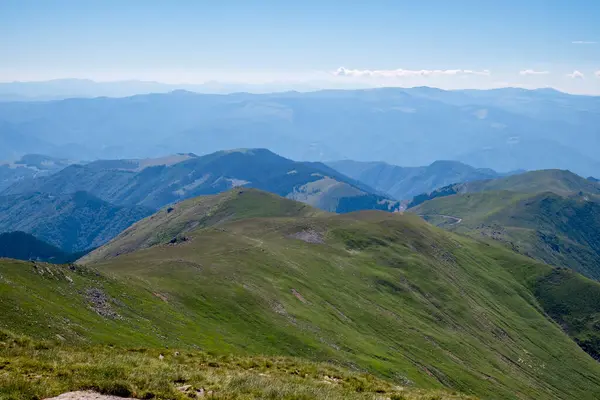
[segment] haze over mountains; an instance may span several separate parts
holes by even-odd
[[[28,176],[22,177],[0,192],[0,232],[25,231],[68,252],[82,251],[102,245],[133,223],[164,206],[199,195],[219,193],[238,186],[259,188],[282,196],[301,201],[324,210],[343,213],[364,209],[379,209],[392,212],[400,209],[399,202],[320,163],[298,162],[281,157],[265,149],[241,149],[214,153],[201,157],[191,154],[180,154],[154,159],[132,160],[100,160],[84,164],[74,164],[52,174],[33,178]]]
[[[9,159],[28,153],[40,153],[65,158],[88,159],[115,159],[157,157],[171,152],[205,154],[228,148],[267,148],[285,157],[297,160],[322,161],[349,159],[360,161],[384,161],[394,165],[411,166],[427,165],[437,160],[457,160],[478,168],[490,168],[500,172],[552,168],[569,169],[585,176],[600,176],[600,157],[595,149],[600,148],[597,130],[600,120],[600,97],[571,95],[551,90],[502,89],[482,91],[450,91],[422,87],[413,89],[391,88],[360,90],[331,90],[303,93],[294,92],[263,94],[240,93],[225,95],[203,94],[182,91],[117,98],[70,99],[44,102],[0,102],[0,158]]]
[[[59,248],[38,239],[32,235],[18,231],[12,232],[0,233],[0,258],[9,258],[23,260],[32,260],[50,262],[59,264],[73,262],[79,258],[84,254],[74,253],[75,254],[66,253]]]
[[[327,162],[328,165],[346,175],[367,184],[400,200],[411,199],[417,195],[455,183],[462,182],[476,181],[497,178],[505,175],[489,169],[480,169],[455,161],[437,161],[428,166],[418,167],[402,167],[380,162],[360,162],[349,160]]]
[[[545,91],[448,92],[427,88],[302,93],[210,95],[180,92],[129,97],[0,103],[2,155],[17,160],[0,163],[0,256],[30,261],[0,260],[0,357],[36,351],[35,360],[57,363],[51,355],[57,345],[71,357],[85,345],[136,347],[135,356],[164,361],[146,348],[177,348],[222,353],[264,354],[330,362],[371,375],[359,379],[338,371],[335,376],[299,372],[301,367],[287,367],[276,383],[298,378],[302,388],[313,378],[346,391],[343,399],[369,392],[392,399],[467,399],[457,391],[487,399],[597,399],[600,392],[600,193],[595,146],[596,99]],[[196,376],[173,377],[156,388],[132,378],[119,360],[119,386],[114,386],[107,364],[95,369],[80,361],[72,389],[84,388],[82,370],[104,383],[103,392],[168,398],[204,392]],[[21,390],[2,383],[21,379],[40,398],[54,391],[23,376],[12,363],[0,377],[0,395]],[[204,362],[188,351],[180,362],[211,371],[229,371],[233,359]],[[272,361],[244,361],[262,378],[272,379]],[[64,371],[37,364],[30,369],[47,371],[50,382],[63,382]],[[524,171],[548,164],[567,167],[590,178],[560,169]],[[104,355],[78,354],[80,360],[102,359],[107,351],[99,350]],[[263,143],[298,161],[261,147],[239,147]],[[196,382],[182,394],[177,384]],[[81,255],[76,263],[63,266],[43,263],[71,262]],[[234,383],[227,390],[247,390]],[[51,154],[23,154],[27,150]]]
[[[200,93],[211,94],[252,93],[267,93],[291,91],[313,91],[325,87],[355,88],[365,86],[355,83],[350,85],[336,84],[329,82],[303,82],[299,83],[291,82],[248,83],[234,83],[211,81],[200,84],[170,84],[152,81],[145,81],[135,80],[99,82],[87,79],[56,79],[47,81],[0,82],[0,101],[34,101],[57,100],[71,98],[122,97],[154,93],[166,93],[178,90],[185,90]]]

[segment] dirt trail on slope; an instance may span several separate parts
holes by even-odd
[[[458,217],[448,215],[438,214],[426,214],[422,215],[418,215],[423,218],[426,217],[440,217],[450,219],[454,221],[448,224],[450,225],[453,225],[461,223],[463,219]]]

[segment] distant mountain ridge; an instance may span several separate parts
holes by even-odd
[[[457,161],[436,161],[428,166],[418,167],[404,167],[392,165],[382,162],[359,162],[351,160],[327,162],[326,164],[344,174],[386,193],[399,200],[410,199],[416,195],[446,186],[455,183],[461,183],[471,181],[491,179],[507,175],[499,173],[490,169],[480,168],[475,168]]]
[[[65,158],[98,159],[122,159],[154,157],[166,153],[191,152],[205,154],[227,148],[268,148],[288,158],[305,161],[318,161],[348,159],[360,161],[381,160],[394,165],[420,166],[442,159],[457,160],[479,168],[490,168],[497,171],[532,170],[554,168],[569,169],[586,176],[598,176],[600,169],[600,157],[595,149],[600,148],[597,128],[600,124],[600,97],[571,95],[555,91],[511,89],[475,91],[447,91],[430,88],[380,88],[359,90],[326,90],[305,93],[293,92],[260,94],[236,93],[225,95],[192,93],[187,91],[116,98],[71,99],[43,102],[0,102],[0,160],[34,152]]]
[[[153,210],[137,206],[130,207],[113,205],[83,191],[65,194],[31,193],[14,195],[0,196],[0,232],[22,231],[30,234],[68,253],[81,252],[104,244],[133,223],[150,214]]]
[[[65,252],[58,248],[38,239],[32,235],[23,232],[17,231],[13,232],[0,233],[0,258],[9,258],[23,260],[32,260],[49,262],[54,263],[65,263],[72,262],[84,255],[80,253],[71,254]]]
[[[59,171],[74,162],[74,161],[36,154],[27,154],[14,161],[0,161],[0,192],[14,183],[24,180],[43,176],[47,176]]]
[[[322,209],[335,212],[347,212],[363,209],[379,209],[391,211],[399,209],[399,204],[366,185],[345,176],[321,163],[296,162],[277,155],[267,149],[242,149],[212,153],[202,157],[186,155],[172,163],[140,168],[137,163],[126,160],[104,160],[82,165],[72,165],[51,176],[15,184],[1,194],[11,195],[35,192],[54,194],[65,194],[80,191],[86,191],[112,204],[124,206],[136,205],[156,209],[177,201],[203,194],[215,194],[237,186],[253,187],[298,200]]]

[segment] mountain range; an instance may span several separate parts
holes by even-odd
[[[364,209],[400,210],[400,203],[358,181],[353,180],[321,163],[297,162],[284,158],[264,149],[241,149],[229,151],[223,151],[200,157],[193,154],[178,154],[157,159],[131,160],[100,160],[83,164],[72,164],[51,175],[19,180],[0,193],[0,233],[18,230],[30,233],[68,252],[82,251],[102,245],[133,223],[166,205],[198,195],[219,193],[238,186],[257,188],[306,203],[324,210],[343,213]]]
[[[398,208],[398,204],[362,183],[355,181],[320,163],[296,162],[277,155],[266,149],[241,149],[228,151],[221,151],[200,157],[192,154],[177,155],[156,160],[101,160],[82,165],[74,164],[50,176],[20,182],[4,190],[2,194],[11,195],[35,192],[54,194],[66,194],[78,191],[86,191],[115,205],[136,205],[157,209],[167,204],[198,195],[218,193],[236,186],[244,186],[258,188],[287,197],[297,199],[322,209],[335,212],[346,212],[362,209],[384,209],[392,211]]]
[[[475,168],[457,161],[437,161],[427,166],[419,167],[404,167],[392,165],[382,162],[359,162],[351,160],[344,160],[326,163],[331,167],[346,175],[371,186],[399,200],[412,199],[414,196],[456,183],[492,179],[508,175],[499,173],[490,169]]]
[[[599,176],[600,159],[595,149],[600,147],[597,129],[600,119],[600,97],[571,95],[551,90],[504,89],[481,91],[450,91],[421,87],[417,88],[388,88],[357,90],[328,90],[304,93],[293,92],[262,94],[236,93],[226,95],[204,94],[182,91],[117,98],[68,99],[57,101],[0,102],[0,159],[15,159],[26,153],[40,153],[63,158],[95,160],[156,157],[167,153],[190,152],[206,154],[226,148],[268,148],[285,157],[303,161],[324,161],[350,159],[358,161],[380,160],[394,165],[413,166],[427,165],[437,160],[456,160],[480,168],[490,168],[498,171],[529,170],[553,168],[569,169],[584,176]]]
[[[0,101],[43,101],[73,98],[118,97],[124,97],[143,94],[158,93],[166,93],[178,90],[185,90],[200,93],[210,94],[251,93],[261,93],[284,92],[293,90],[300,91],[314,91],[323,86],[323,82],[303,83],[273,82],[260,84],[242,83],[235,83],[211,81],[200,84],[170,84],[152,81],[145,81],[133,80],[106,82],[99,82],[87,79],[56,79],[48,81],[32,81],[0,82]],[[347,86],[345,85],[333,85],[329,82],[326,86]],[[354,84],[353,87],[362,86]]]
[[[152,213],[152,209],[139,206],[118,206],[111,204],[83,191],[77,191],[72,193],[59,194],[41,193],[36,192],[16,195],[0,196],[0,232],[22,231],[30,234],[58,248],[67,253],[75,253],[85,251],[104,244],[133,223]]]
[[[600,365],[572,341],[577,340],[591,355],[595,345],[582,340],[581,321],[597,321],[600,285],[566,269],[554,268],[500,247],[438,229],[412,214],[365,211],[336,215],[256,189],[235,188],[221,194],[194,198],[168,207],[132,226],[109,244],[90,253],[76,265],[63,266],[0,260],[2,304],[0,326],[37,340],[58,336],[75,350],[80,343],[130,346],[132,354],[147,354],[140,347],[196,348],[213,354],[238,352],[296,356],[315,361],[326,361],[376,375],[394,383],[397,388],[447,389],[487,399],[596,398],[600,395]],[[147,390],[148,384],[115,371],[121,379],[120,394]],[[224,357],[203,368],[224,368],[230,358]],[[188,374],[180,379],[192,385],[204,384]],[[382,389],[379,395],[392,396],[391,389]],[[45,357],[46,350],[41,345],[37,357]],[[30,391],[44,390],[34,381]],[[287,370],[287,375],[299,373],[297,367]],[[14,344],[12,352],[18,354],[20,344]],[[11,366],[6,372],[10,378],[14,372]],[[436,398],[451,399],[441,392]]]

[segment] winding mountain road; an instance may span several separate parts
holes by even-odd
[[[455,222],[450,223],[449,225],[455,225],[461,223],[463,219],[462,218],[448,215],[438,214],[425,214],[423,215],[419,215],[423,218],[428,217],[441,217],[453,220]]]

